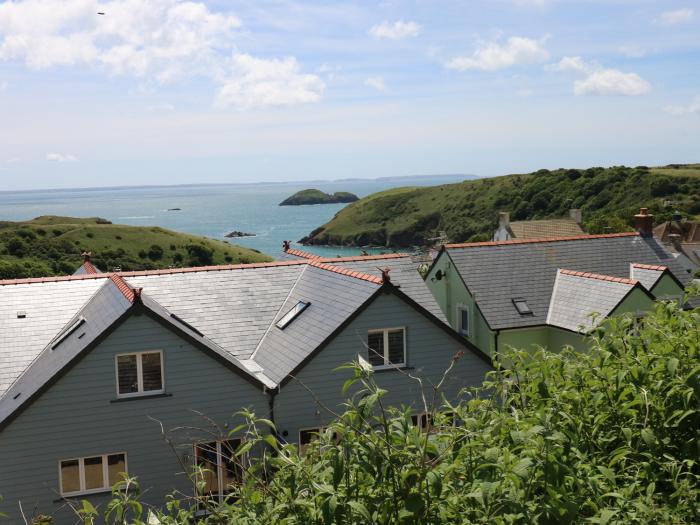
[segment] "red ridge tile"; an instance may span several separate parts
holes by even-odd
[[[374,283],[379,285],[383,284],[382,279],[376,276],[355,271],[351,271],[345,268],[343,268],[324,263],[317,260],[313,260],[308,262],[309,265],[314,267],[359,279]]]
[[[536,239],[517,239],[505,241],[493,241],[468,243],[446,244],[445,248],[462,248],[510,245],[554,242],[567,241],[573,241],[603,238],[610,238],[634,236],[639,236],[638,232],[622,232],[624,233],[602,234],[562,237],[556,237]]]
[[[633,263],[632,266],[636,268],[648,270],[661,271],[669,270],[667,266],[659,265],[651,265],[639,263]]]
[[[558,269],[561,274],[585,278],[594,279],[625,284],[634,285],[640,281],[634,279],[622,278],[606,275],[592,273],[565,269]]]

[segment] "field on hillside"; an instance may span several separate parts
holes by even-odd
[[[674,165],[656,168],[636,167],[542,170],[532,173],[465,181],[461,183],[419,188],[415,187],[393,189],[371,195],[347,206],[328,223],[318,228],[301,241],[306,244],[406,246],[427,244],[443,230],[452,242],[489,240],[497,225],[498,211],[509,211],[513,220],[527,220],[567,216],[569,208],[582,208],[585,227],[591,234],[631,230],[634,214],[642,207],[648,207],[659,221],[668,219],[676,209],[690,218],[700,214],[700,165],[690,165]]]
[[[131,270],[238,263],[245,263],[266,261],[271,259],[257,251],[224,242],[156,227],[141,227],[113,224],[98,218],[80,218],[45,216],[24,222],[0,222],[0,278],[12,278],[70,274],[82,263],[81,252],[91,250],[93,263],[104,272],[116,269]]]

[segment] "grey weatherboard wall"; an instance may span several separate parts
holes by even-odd
[[[166,430],[184,426],[201,428],[217,434],[195,410],[210,417],[223,427],[228,422],[230,429],[239,422],[231,416],[242,407],[250,407],[259,415],[267,417],[268,397],[263,390],[222,365],[146,315],[131,316],[23,412],[0,433],[0,493],[4,498],[0,505],[0,511],[8,515],[10,524],[20,524],[18,500],[21,495],[24,514],[41,513],[55,515],[55,524],[72,523],[76,520],[71,511],[58,495],[58,462],[62,459],[126,451],[129,474],[138,477],[144,494],[142,500],[154,504],[163,504],[165,495],[176,489],[192,495],[193,489],[176,455],[163,440],[160,424],[148,417],[161,421]],[[116,402],[115,354],[163,349],[165,388],[170,397],[134,399]],[[193,441],[212,438],[212,434],[187,430],[169,436],[182,446],[177,449],[182,456],[191,456]],[[95,505],[109,500],[104,494],[86,497]]]
[[[480,385],[491,366],[411,306],[393,294],[381,294],[297,374],[295,378],[284,384],[275,400],[275,420],[279,433],[288,433],[284,438],[291,442],[297,442],[299,429],[320,427],[333,417],[317,405],[307,388],[314,392],[316,397],[335,410],[343,402],[342,387],[345,380],[351,376],[349,370],[333,371],[337,367],[355,359],[359,353],[366,358],[367,330],[406,326],[407,363],[411,374],[437,383],[453,357],[459,350],[464,350],[464,355],[449,375],[443,390],[446,397],[454,399],[462,387]],[[375,373],[375,378],[380,386],[388,390],[385,400],[388,405],[411,405],[415,411],[421,411],[419,384],[394,369]]]

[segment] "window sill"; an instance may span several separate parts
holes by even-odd
[[[98,489],[90,491],[73,493],[71,494],[65,495],[53,500],[53,503],[59,503],[71,500],[77,498],[83,499],[92,496],[100,496],[107,495],[112,493],[112,488],[105,488],[103,489]]]
[[[110,403],[117,403],[131,401],[149,399],[172,397],[173,393],[158,393],[156,394],[147,394],[143,395],[122,397],[110,400]]]
[[[373,368],[373,372],[376,373],[382,373],[386,372],[399,371],[412,370],[415,368],[410,366],[404,365],[398,365],[396,366],[388,366],[376,368]]]

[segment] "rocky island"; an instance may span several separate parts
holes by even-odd
[[[280,203],[279,206],[296,205],[325,204],[340,203],[349,203],[359,200],[357,196],[348,192],[336,192],[332,194],[325,193],[317,189],[307,189],[297,192]]]

